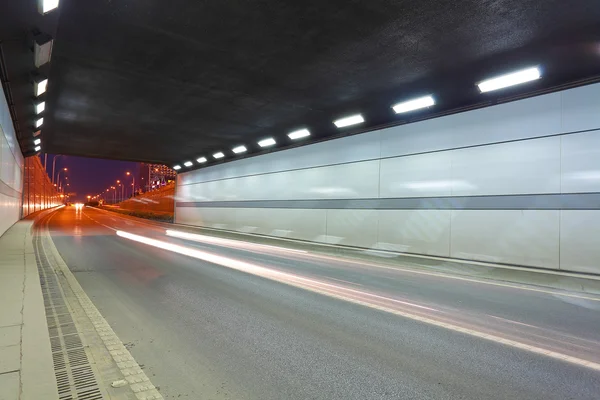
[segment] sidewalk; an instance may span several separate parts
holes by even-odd
[[[51,348],[39,275],[32,240],[33,218],[18,222],[0,237],[0,400],[53,400],[58,399],[57,387],[52,358]]]

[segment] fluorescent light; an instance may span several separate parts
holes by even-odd
[[[199,163],[205,163],[207,162],[207,158],[205,157],[199,157],[196,161]]]
[[[218,153],[214,153],[213,156],[215,159],[219,159],[224,157],[224,154],[221,152],[216,152]]]
[[[46,92],[48,81],[48,79],[44,79],[38,82],[35,82],[34,86],[36,87],[34,89],[35,93],[36,97],[37,97]]]
[[[533,67],[503,75],[480,82],[477,85],[482,93],[496,90],[512,86],[539,79],[541,78],[541,73],[538,67]]]
[[[53,45],[53,40],[47,35],[40,35],[34,42],[34,63],[37,68],[49,62],[51,58],[52,49]]]
[[[243,144],[232,149],[233,152],[237,154],[246,152],[247,150],[247,149]]]
[[[435,99],[431,96],[426,96],[418,98],[408,101],[402,102],[397,104],[392,107],[395,113],[403,113],[423,108],[430,107],[435,105]]]
[[[174,165],[173,167],[174,171],[175,169],[176,171],[181,169],[181,166],[179,165]]]
[[[44,14],[49,12],[55,9],[59,6],[59,0],[39,0],[41,3],[41,12]]]
[[[364,118],[361,114],[358,114],[336,120],[334,123],[338,128],[346,127],[349,126],[362,123],[364,122]]]
[[[41,102],[36,105],[36,114],[38,114],[42,113],[45,109],[45,102]]]
[[[260,141],[258,143],[259,146],[265,148],[263,147],[267,147],[272,146],[276,144],[276,141],[272,138],[268,138]]]
[[[299,130],[289,133],[288,136],[291,140],[295,140],[306,137],[310,136],[310,133],[308,129],[303,129]]]
[[[35,144],[33,145],[40,145],[41,143],[41,139],[37,138],[39,139],[35,139],[33,143]]]
[[[41,146],[37,146],[33,149],[37,152],[39,152],[41,150]]]
[[[194,164],[190,161],[187,161],[183,163],[185,165],[183,166],[190,167]]]
[[[36,122],[36,128],[40,128],[38,127],[42,126],[42,125],[44,121],[44,119],[43,117],[39,119]]]

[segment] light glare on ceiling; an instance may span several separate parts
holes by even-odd
[[[33,145],[40,145],[41,143],[41,139],[37,138],[39,139],[35,139],[33,143],[35,144]]]
[[[516,85],[536,80],[541,78],[541,73],[538,67],[533,67],[503,75],[480,82],[477,85],[482,93],[497,90]]]
[[[246,152],[247,150],[247,149],[243,144],[232,149],[233,152],[237,154]]]
[[[334,123],[336,127],[341,128],[353,125],[359,124],[364,122],[364,118],[361,114],[357,114],[355,115],[354,115],[336,120]]]
[[[200,157],[195,160],[199,163],[205,163],[207,162],[207,158],[205,157]]]
[[[272,138],[266,138],[268,139],[264,139],[258,142],[258,145],[263,148],[266,147],[272,146],[276,144],[276,141]]]
[[[44,79],[34,84],[35,88],[35,94],[37,98],[39,96],[46,92],[48,81],[48,79]]]
[[[174,165],[173,167],[174,171],[175,169],[176,171],[181,169],[181,166],[179,165]]]
[[[36,105],[36,114],[38,114],[42,113],[45,109],[45,102],[41,102]]]
[[[218,153],[214,153],[213,156],[215,159],[219,159],[224,157],[224,153],[220,152],[216,152]]]
[[[190,167],[194,164],[190,161],[187,161],[183,163],[185,165],[183,166]]]
[[[39,119],[36,122],[36,128],[37,128],[41,127],[44,121],[44,118],[43,117]]]
[[[295,140],[306,137],[310,136],[310,131],[307,129],[303,129],[299,130],[289,133],[288,136],[291,140]]]
[[[426,96],[418,98],[408,101],[402,102],[397,104],[392,107],[394,111],[398,114],[432,106],[435,105],[435,99],[431,96]]]

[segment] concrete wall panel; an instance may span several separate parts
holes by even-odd
[[[573,193],[600,192],[600,130],[562,136],[561,139],[561,189],[562,193]],[[598,110],[600,114],[600,106]]]
[[[560,259],[561,269],[565,270],[589,273],[600,274],[600,210],[562,210],[560,221]]]
[[[511,264],[525,265],[554,269],[559,269],[559,210],[453,210],[451,222],[451,257]]]

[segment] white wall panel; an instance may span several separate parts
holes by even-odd
[[[189,207],[178,207],[176,211],[176,222],[178,223],[199,226],[222,229],[235,230],[236,228],[236,208],[209,208],[199,207],[195,208]]]
[[[327,236],[326,242],[343,245],[370,248],[374,247],[378,241],[378,214],[377,210],[347,210],[339,209],[337,210],[327,210],[327,228],[326,232]]]
[[[381,130],[381,151],[382,157],[388,157],[469,146],[513,140],[532,138],[561,133],[561,101],[560,92],[545,95],[476,110]]]
[[[282,237],[298,239],[303,240],[314,241],[326,234],[326,210],[317,209],[313,209],[309,211],[302,209],[274,209],[241,208],[236,210],[237,222],[237,231],[249,232],[243,227],[256,226],[260,228],[253,233]]]
[[[561,216],[560,249],[561,269],[580,272],[600,274],[600,210],[561,210]]]
[[[417,197],[450,196],[452,185],[451,162],[451,152],[437,152],[404,157],[390,158],[381,160],[380,185],[380,197],[384,198],[403,197]]]
[[[600,130],[561,136],[561,160],[562,164],[561,185],[561,189],[562,193],[592,192],[600,192]],[[600,114],[600,107],[598,111]]]
[[[191,201],[278,200],[301,199],[321,199],[376,198],[378,194],[379,170],[379,160],[298,170],[214,181],[183,186],[177,191],[181,197],[190,197]]]
[[[539,139],[506,143],[456,150],[452,152],[452,195],[456,196],[477,195],[495,195],[545,193],[560,193],[560,137],[551,137]]]
[[[541,267],[555,269],[559,269],[559,210],[453,210],[451,222],[451,257],[475,260]]]
[[[379,249],[449,257],[450,253],[450,228],[451,210],[379,210],[379,245]]]
[[[262,156],[246,158],[215,166],[180,174],[181,184],[187,184],[243,176],[268,173],[320,166],[376,159],[380,157],[380,130],[360,135],[356,135],[314,144],[309,146],[304,146],[267,154]]]
[[[561,92],[562,98],[562,124],[563,132],[569,132],[594,129],[600,129],[600,83],[585,86],[572,89]]]

